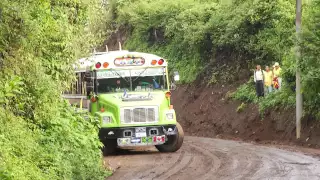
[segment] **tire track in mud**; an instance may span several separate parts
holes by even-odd
[[[190,155],[186,156],[186,154],[179,164],[175,164],[177,165],[170,169],[166,169],[169,170],[161,175],[161,176],[153,178],[154,179],[160,180],[161,179],[175,179],[173,178],[172,177],[180,172],[183,172],[189,165],[190,163],[191,165],[194,160],[194,157],[188,156]]]
[[[194,137],[186,137],[183,145],[181,149],[175,153],[160,153],[154,148],[148,151],[130,151],[130,153],[120,156],[106,157],[105,159],[115,162],[119,162],[124,165],[108,179],[115,180],[161,180],[168,179],[187,180],[200,179],[216,180],[259,179],[294,179],[300,180],[309,179],[307,180],[320,179],[320,163],[319,159],[304,155],[274,148],[252,145],[252,144],[214,139]]]
[[[213,154],[205,148],[194,145],[190,143],[189,146],[193,147],[194,148],[200,153],[204,155],[212,160],[211,163],[210,168],[204,174],[199,177],[196,178],[199,179],[205,179],[203,180],[210,178],[216,178],[215,175],[215,173],[220,166],[221,166],[221,162],[219,158],[214,154]]]
[[[160,174],[153,179],[183,179],[187,178],[191,176],[194,177],[195,175],[201,173],[199,174],[205,173],[206,169],[202,166],[205,166],[204,162],[208,161],[206,156],[201,155],[198,153],[191,153],[196,151],[195,150],[195,149],[186,144],[184,146],[186,152],[185,156],[189,157],[189,162],[187,163],[176,164],[177,167],[175,167],[167,172]],[[209,162],[211,162],[210,159]]]
[[[141,167],[144,169],[141,171],[136,171],[135,174],[136,177],[139,177],[139,179],[144,179],[148,177],[152,174],[155,173],[155,172],[159,165],[164,164],[170,156],[168,156],[164,154],[159,154],[160,159],[156,159],[152,160],[155,161],[150,165],[148,169],[145,168],[147,167]]]
[[[261,168],[251,177],[255,178],[266,179],[266,180],[271,178],[274,179],[281,178],[285,178],[292,169],[289,169],[279,162],[279,158],[278,157],[273,155],[274,154],[266,154],[263,152],[257,152],[260,156],[262,160],[261,163],[262,164]]]
[[[147,173],[149,172],[154,173],[153,177],[149,177],[152,179],[156,179],[160,177],[161,175],[165,174],[168,169],[171,169],[177,166],[177,164],[181,163],[184,157],[185,153],[184,149],[183,151],[178,151],[179,155],[177,159],[178,160],[171,161],[169,161],[173,164],[165,168],[161,168],[161,169],[158,167],[154,168],[146,173],[144,173],[144,175],[139,178],[146,178],[151,175]],[[157,173],[155,172],[159,171],[162,173]],[[167,161],[166,163],[168,163]]]
[[[109,178],[111,179],[136,179],[133,177],[137,177],[141,176],[141,173],[151,169],[156,168],[156,166],[160,164],[160,165],[164,163],[165,159],[168,157],[164,154],[161,154],[153,150],[147,149],[149,150],[144,153],[143,151],[128,151],[123,155],[112,156],[108,157],[111,161],[116,162],[115,165],[116,163],[120,164],[120,169],[116,170],[119,174],[116,178],[114,177]],[[146,159],[151,159],[147,162]],[[122,153],[119,154],[123,154],[123,151]]]
[[[234,150],[227,151],[223,149],[210,149],[206,147],[212,147],[212,144],[205,144],[207,145],[203,147],[203,149],[219,158],[220,164],[218,168],[214,168],[212,169],[213,171],[202,176],[198,178],[201,179],[227,179],[225,180],[234,179],[246,179],[256,172],[259,168],[260,167],[260,163],[257,156],[251,154],[248,157],[236,158],[238,156],[244,156],[242,155],[232,151]],[[200,148],[200,144],[194,143],[193,144]],[[230,172],[234,172],[231,175]]]
[[[270,149],[269,149],[265,156],[268,157],[277,157],[277,161],[276,162],[279,168],[278,167],[277,173],[274,173],[274,178],[290,177],[290,179],[320,179],[319,164],[318,165],[319,161],[314,161],[314,159],[310,157],[303,155],[295,153],[293,153],[289,154],[282,150],[278,150],[281,152],[281,151],[284,153],[276,153]],[[316,169],[314,170],[310,169],[310,167]],[[314,172],[316,172],[319,174],[314,174]]]

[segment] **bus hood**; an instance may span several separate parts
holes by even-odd
[[[99,95],[99,99],[101,102],[110,103],[116,106],[121,107],[126,107],[143,106],[154,105],[158,105],[160,106],[166,98],[165,95],[165,91],[157,91],[155,92],[135,92],[119,93],[105,94],[101,94]]]

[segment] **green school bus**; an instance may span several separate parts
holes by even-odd
[[[175,111],[170,102],[172,82],[170,84],[168,70],[168,60],[153,54],[120,50],[107,52],[95,53],[89,57],[80,59],[75,66],[75,70],[78,76],[78,80],[75,85],[79,91],[75,94],[82,94],[88,102],[86,106],[91,114],[100,120],[101,126],[99,133],[99,137],[104,146],[103,151],[105,155],[112,154],[120,147],[145,146],[154,146],[161,152],[174,152],[180,149],[182,145],[184,136],[183,129],[177,121]],[[174,74],[174,81],[179,81],[179,75],[176,71]]]

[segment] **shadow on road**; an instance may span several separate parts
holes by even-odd
[[[124,149],[118,149],[115,155],[117,156],[118,155],[147,155],[160,154],[160,152],[156,150],[145,148],[128,148]]]

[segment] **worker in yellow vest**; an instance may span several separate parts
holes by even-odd
[[[278,83],[277,84],[278,88],[275,87],[276,91],[277,89],[279,90],[281,89],[282,83],[282,79],[281,74],[282,70],[278,62],[277,61],[274,65],[273,74],[274,81]]]
[[[266,66],[264,74],[264,85],[267,93],[271,93],[272,91],[272,85],[273,77],[273,73],[270,69],[269,66]]]

